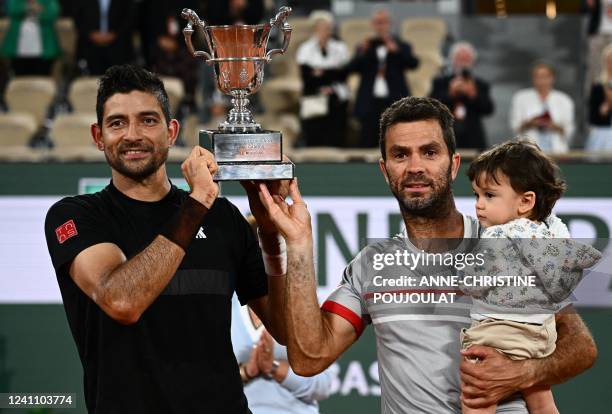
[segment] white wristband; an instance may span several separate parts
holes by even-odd
[[[279,235],[278,240],[279,254],[269,254],[264,250],[262,245],[262,256],[266,273],[269,276],[282,276],[286,275],[287,271],[287,260],[286,245],[285,241],[283,237]],[[260,238],[260,246],[261,244],[261,236]]]

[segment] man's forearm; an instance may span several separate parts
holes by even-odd
[[[312,241],[309,241],[298,245],[288,245],[288,267],[285,310],[286,316],[288,353],[291,366],[298,374],[302,374],[309,370],[317,371],[317,367],[312,364],[322,359],[320,353],[324,345],[324,327],[316,294],[316,284],[313,261]]]
[[[267,315],[266,327],[276,341],[283,345],[287,344],[287,332],[284,311],[285,313],[286,276],[268,276],[268,298],[266,311]]]
[[[259,228],[258,235],[264,259],[264,263],[269,262],[265,265],[267,273],[270,273],[268,268],[272,269],[272,274],[268,274],[268,299],[266,304],[265,317],[266,327],[277,342],[284,345],[286,344],[286,330],[284,313],[285,305],[286,275],[286,251],[284,239],[277,232],[271,233],[262,232]],[[279,274],[284,272],[284,276]]]
[[[558,338],[556,344],[556,349],[553,354],[546,358],[529,360],[534,382],[532,385],[553,385],[562,383],[586,370],[592,366],[597,356],[597,349],[595,343],[586,326],[578,314],[573,311],[557,314],[556,322]]]
[[[114,313],[113,317],[124,323],[135,323],[140,316],[160,294],[174,275],[185,254],[181,247],[162,236],[158,236],[144,250],[103,277],[94,292],[94,301]]]
[[[109,310],[117,320],[127,323],[134,323],[163,290],[175,273],[200,225],[203,218],[208,211],[208,207],[191,195],[184,200],[180,208],[161,231],[159,235],[141,252],[129,260],[123,263],[102,277],[94,293],[94,300],[102,306]]]

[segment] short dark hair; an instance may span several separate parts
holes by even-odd
[[[478,156],[471,164],[467,172],[469,179],[479,184],[484,172],[486,180],[493,180],[499,185],[498,174],[501,173],[508,177],[511,187],[518,193],[533,191],[536,195],[535,205],[529,217],[531,220],[543,221],[549,216],[556,202],[562,195],[566,189],[566,184],[560,177],[560,171],[555,162],[549,157],[534,143],[526,139],[516,139],[497,145]]]
[[[386,142],[386,134],[389,128],[398,123],[405,122],[413,122],[427,120],[436,120],[439,124],[442,130],[443,137],[450,157],[456,152],[456,142],[453,128],[454,118],[446,106],[439,101],[435,99],[427,97],[405,97],[395,102],[384,111],[380,120],[380,129],[379,144],[381,153],[383,160],[386,160],[385,144]]]
[[[98,89],[96,107],[97,122],[101,127],[103,119],[104,107],[107,100],[116,93],[129,93],[135,90],[150,93],[157,99],[167,123],[171,120],[170,113],[168,96],[163,83],[159,77],[145,69],[141,67],[133,65],[116,65],[107,69],[100,79]]]

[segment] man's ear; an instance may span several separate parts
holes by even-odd
[[[175,119],[171,119],[168,125],[168,146],[170,147],[174,145],[178,137],[180,129],[180,125],[178,121]]]
[[[451,181],[454,182],[457,176],[459,170],[461,159],[460,153],[456,153],[452,155],[451,160]]]
[[[387,184],[389,184],[389,180],[385,165],[385,161],[381,158],[379,160],[379,167],[382,173]]]
[[[536,196],[535,192],[531,191],[527,191],[520,196],[518,211],[519,215],[523,216],[528,214],[534,208],[536,200]]]
[[[101,127],[96,123],[92,123],[90,127],[91,134],[94,144],[100,151],[104,151],[104,143],[103,143]]]

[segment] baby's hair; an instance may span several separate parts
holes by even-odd
[[[533,220],[542,221],[549,216],[556,202],[562,195],[566,189],[566,184],[560,177],[560,170],[553,160],[549,157],[534,143],[526,139],[515,139],[497,145],[479,155],[471,164],[467,173],[470,181],[475,181],[479,186],[482,179],[500,184],[498,177],[499,172],[508,177],[511,186],[516,193],[523,193],[532,190],[536,195],[535,204],[530,214],[529,218]]]

